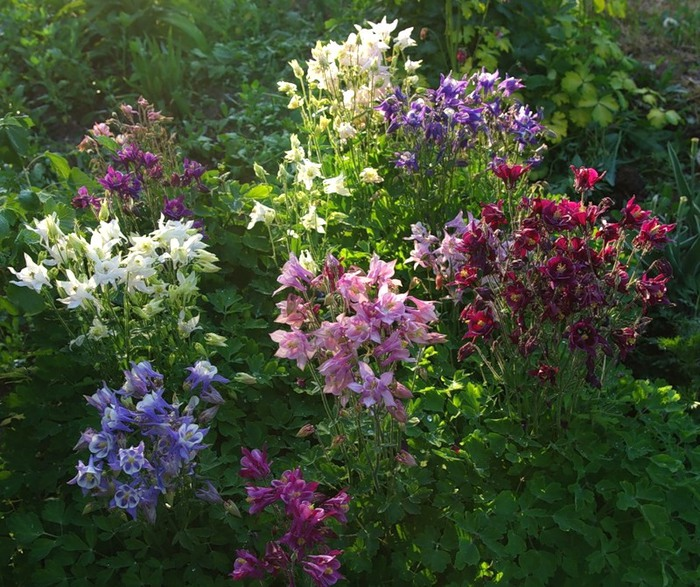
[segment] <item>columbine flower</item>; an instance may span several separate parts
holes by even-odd
[[[578,192],[582,194],[593,189],[596,183],[600,181],[606,174],[605,170],[602,174],[592,168],[587,168],[583,167],[577,168],[571,164],[570,168],[574,174],[574,189]]]
[[[309,359],[315,354],[315,349],[310,343],[306,335],[298,329],[294,329],[290,332],[278,330],[270,334],[270,338],[280,345],[274,356],[282,358],[287,358],[296,361],[299,368],[303,370]]]
[[[304,158],[301,162],[297,164],[297,171],[295,181],[297,183],[303,184],[308,191],[313,187],[313,180],[316,178],[322,177],[321,170],[321,164],[312,162],[308,159]]]
[[[342,173],[335,177],[330,178],[323,180],[323,189],[325,193],[330,194],[336,194],[344,196],[350,196],[351,194],[347,187],[345,185],[345,177]]]
[[[383,178],[379,174],[376,169],[369,167],[362,169],[359,175],[360,180],[364,183],[372,183],[377,184],[383,182]]]
[[[410,27],[399,32],[396,37],[394,41],[394,46],[402,51],[409,47],[416,46],[416,41],[411,38],[413,27]]]
[[[325,234],[325,229],[324,227],[327,223],[325,219],[321,218],[316,211],[316,206],[310,204],[308,212],[300,220],[301,224],[306,230],[315,231],[321,234]]]
[[[59,298],[59,301],[66,305],[68,309],[82,307],[87,302],[95,302],[96,300],[91,292],[95,290],[96,286],[93,276],[86,281],[79,281],[69,268],[66,272],[68,281],[57,280],[56,285],[66,293],[66,298]]]
[[[126,449],[120,448],[119,451],[119,465],[123,472],[130,476],[132,476],[139,472],[147,463],[144,454],[144,450],[145,446],[143,441],[141,441],[138,446]]]
[[[291,163],[298,163],[302,161],[305,156],[305,152],[296,134],[291,134],[290,139],[290,143],[291,149],[285,152],[284,160]]]
[[[262,222],[266,225],[270,225],[274,220],[276,216],[276,211],[272,208],[266,206],[256,201],[254,207],[250,215],[250,221],[246,229],[252,229],[258,222]]]
[[[8,268],[18,279],[9,282],[22,287],[30,287],[39,293],[44,285],[50,286],[50,283],[47,270],[42,264],[36,264],[25,252],[24,256],[26,265],[24,269],[17,271],[11,267]]]
[[[270,475],[270,463],[267,459],[267,452],[265,448],[261,449],[256,449],[250,450],[246,448],[242,448],[243,457],[241,459],[241,469],[239,473],[241,477],[252,479],[261,479]]]
[[[338,550],[330,550],[328,554],[320,555],[310,555],[302,561],[302,566],[304,570],[314,581],[318,587],[330,587],[345,577],[337,571],[340,567],[340,562],[336,559],[343,552]]]

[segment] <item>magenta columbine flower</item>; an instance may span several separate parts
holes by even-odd
[[[319,555],[308,555],[302,562],[302,566],[304,570],[312,579],[317,587],[328,587],[333,585],[345,577],[338,572],[340,565],[337,557],[343,553],[339,550],[330,550],[327,554]]]
[[[270,464],[267,459],[267,453],[266,448],[249,450],[249,449],[242,447],[243,456],[241,459],[241,469],[239,473],[241,477],[253,479],[261,479],[267,477],[270,473]]]
[[[251,579],[264,579],[266,574],[263,563],[249,551],[239,548],[236,552],[236,558],[234,562],[234,567],[232,572],[229,576],[234,580]]]

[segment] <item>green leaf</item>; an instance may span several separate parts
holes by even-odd
[[[480,561],[480,554],[476,545],[467,538],[459,538],[459,548],[455,558],[455,568],[461,571],[467,566],[474,566]]]
[[[681,197],[685,197],[692,201],[693,194],[684,173],[677,155],[670,141],[667,145],[668,154],[672,165],[676,187]]]
[[[63,156],[53,153],[47,151],[45,154],[49,160],[53,169],[60,179],[66,181],[69,177],[71,172],[71,168],[67,160]]]
[[[652,530],[655,531],[663,528],[668,525],[669,521],[668,513],[665,507],[654,504],[645,504],[640,507],[642,514]]]
[[[32,512],[21,512],[11,515],[7,520],[7,525],[10,531],[11,536],[22,546],[27,546],[33,542],[45,532],[40,520],[36,513]]]

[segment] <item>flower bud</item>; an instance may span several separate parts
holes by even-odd
[[[307,423],[298,430],[296,437],[300,438],[304,438],[314,434],[315,432],[315,428],[313,424]]]
[[[257,378],[249,374],[241,372],[236,374],[233,379],[239,383],[242,383],[248,385],[253,385],[258,383]]]

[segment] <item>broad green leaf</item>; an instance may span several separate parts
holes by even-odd
[[[49,160],[53,169],[58,176],[62,180],[66,180],[70,177],[71,168],[67,160],[62,156],[58,154],[49,152],[47,151],[45,154]]]
[[[665,507],[654,504],[646,504],[641,506],[641,512],[653,532],[666,526],[669,521],[668,513]]]
[[[43,534],[44,530],[40,520],[36,513],[32,512],[19,512],[8,517],[6,523],[11,535],[17,542],[20,546],[28,546]]]

